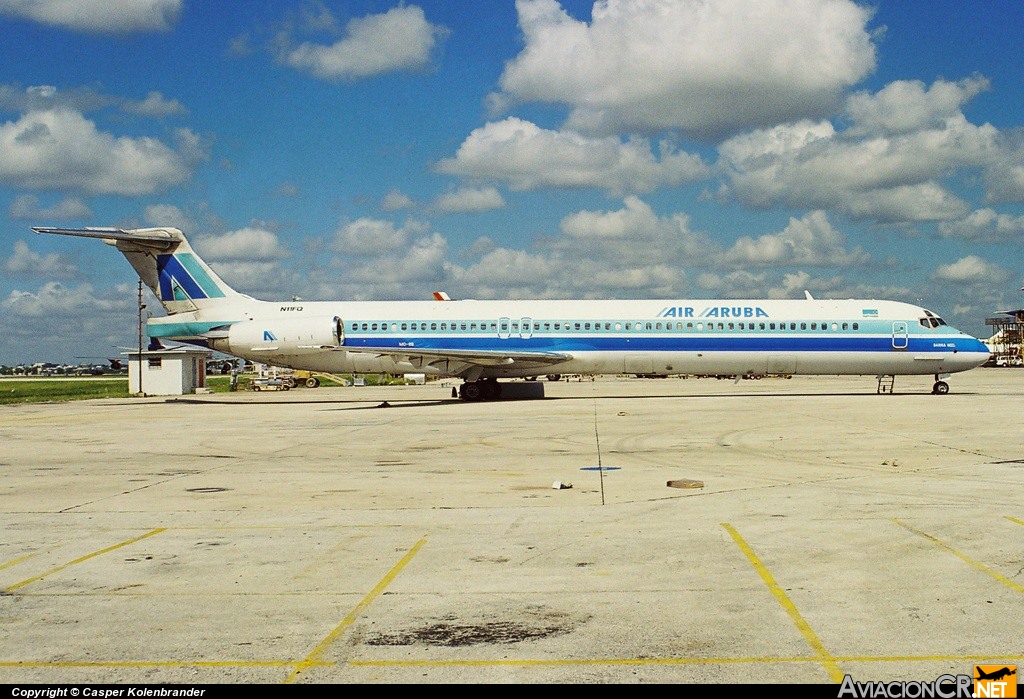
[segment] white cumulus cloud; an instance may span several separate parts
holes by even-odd
[[[27,19],[51,26],[62,27],[79,31],[101,33],[122,33],[156,31],[168,31],[178,22],[183,6],[183,0],[0,0],[0,14]]]
[[[737,135],[719,147],[722,164],[727,171],[732,193],[741,201],[758,207],[783,206],[841,211],[855,218],[892,222],[938,221],[964,216],[969,206],[942,183],[952,175],[972,169],[982,170],[1006,159],[999,132],[989,124],[978,126],[969,123],[957,106],[980,89],[972,82],[956,85],[938,82],[928,91],[919,86],[905,86],[892,95],[881,97],[861,96],[862,105],[855,113],[866,121],[853,123],[847,131],[838,133],[829,121],[799,121]],[[902,119],[893,104],[903,105],[907,114]],[[941,100],[933,96],[935,92],[953,94]]]
[[[1007,214],[1001,214],[990,208],[982,208],[974,211],[962,219],[954,221],[944,221],[939,224],[937,232],[944,237],[958,237],[985,242],[1021,241],[1024,237],[1024,216],[1014,216]]]
[[[465,187],[456,191],[443,194],[436,198],[431,207],[432,211],[440,213],[456,213],[479,212],[503,208],[506,204],[505,200],[495,187],[485,187],[479,188]]]
[[[125,111],[142,116],[157,117],[162,117],[187,114],[187,110],[178,100],[165,98],[159,91],[151,91],[143,101],[125,101],[124,106]]]
[[[55,252],[43,255],[31,250],[26,242],[22,240],[15,241],[12,256],[5,261],[3,267],[9,273],[21,275],[44,277],[56,277],[67,278],[73,276],[77,271],[77,266]]]
[[[199,139],[187,129],[179,129],[177,150],[152,137],[119,137],[100,131],[94,123],[75,111],[64,108],[28,112],[19,119],[0,124],[0,183],[20,188],[35,189],[70,189],[89,194],[114,194],[135,195],[152,193],[184,182],[191,174],[192,167],[203,152]]]
[[[844,235],[834,228],[823,211],[814,211],[799,219],[792,218],[784,230],[775,234],[767,234],[755,239],[748,236],[741,237],[723,256],[724,263],[737,267],[756,266],[790,266],[797,265],[820,266],[848,266],[866,263],[870,256],[858,247],[849,252],[845,247]]]
[[[275,233],[259,228],[247,227],[221,235],[204,237],[196,241],[196,247],[201,250],[204,257],[214,260],[244,261],[248,262],[276,260],[290,256],[288,251],[282,247]]]
[[[516,191],[546,187],[573,188],[594,187],[604,189],[614,194],[647,193],[659,187],[698,180],[708,176],[711,172],[699,156],[675,151],[665,143],[656,157],[647,140],[636,138],[623,141],[617,137],[590,138],[577,133],[543,129],[532,123],[515,117],[510,117],[474,130],[459,147],[454,158],[441,160],[435,168],[441,173],[474,178],[503,181]]]
[[[430,64],[431,53],[438,42],[447,32],[442,26],[430,24],[420,6],[398,6],[383,14],[371,15],[353,19],[348,23],[345,37],[333,44],[327,45],[305,42],[287,51],[282,58],[283,62],[292,67],[307,71],[319,78],[332,79],[356,79],[396,71],[425,69]]]
[[[83,219],[91,218],[93,214],[90,208],[80,197],[70,197],[62,199],[49,206],[40,206],[38,198],[32,195],[26,195],[17,196],[13,201],[9,210],[11,217],[17,220],[37,221]]]
[[[410,240],[426,232],[429,227],[426,223],[410,220],[402,226],[397,226],[391,221],[365,217],[343,224],[336,233],[333,245],[334,250],[348,255],[371,256],[399,249],[409,244]]]
[[[399,210],[413,206],[415,202],[409,196],[396,189],[388,192],[381,200],[381,208],[385,211],[394,211]]]
[[[1009,272],[998,265],[986,261],[975,255],[969,255],[951,264],[938,266],[931,276],[936,282],[958,284],[962,283],[973,284],[998,284],[1006,281],[1009,277]]]
[[[568,104],[571,109],[567,127],[591,133],[650,132],[673,128],[706,138],[832,112],[844,91],[874,71],[876,53],[866,26],[871,10],[847,0],[721,0],[711,3],[701,0],[606,0],[594,3],[590,22],[574,19],[554,0],[517,0],[516,7],[525,42],[523,52],[507,63],[500,80],[501,92],[491,97],[495,109],[513,103],[540,102]]]

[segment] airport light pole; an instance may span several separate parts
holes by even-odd
[[[143,324],[143,311],[146,307],[143,301],[143,284],[141,276],[138,283],[138,375],[139,391],[140,395],[144,396],[143,385],[142,346]]]

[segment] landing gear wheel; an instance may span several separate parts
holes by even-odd
[[[482,399],[482,392],[480,384],[476,382],[465,382],[460,388],[460,398],[466,401],[478,401]]]
[[[932,390],[932,394],[944,395],[949,393],[949,386],[947,382],[941,381],[936,381],[933,386]]]

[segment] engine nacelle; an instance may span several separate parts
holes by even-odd
[[[313,317],[309,318],[284,318],[246,321],[233,324],[229,327],[226,340],[221,340],[217,344],[226,343],[225,351],[231,354],[243,355],[247,356],[253,353],[265,352],[269,355],[301,354],[319,349],[330,349],[339,347],[343,341],[343,328],[341,319],[337,317]]]

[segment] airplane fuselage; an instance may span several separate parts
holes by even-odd
[[[749,375],[778,374],[942,375],[975,368],[986,361],[990,352],[979,340],[949,326],[924,308],[900,302],[877,300],[669,300],[566,301],[552,300],[493,301],[307,302],[272,303],[249,299],[219,311],[216,319],[189,313],[151,319],[148,332],[154,337],[195,342],[254,361],[295,368],[336,373],[362,372],[409,373],[462,376],[470,379],[520,377],[554,373],[709,374]],[[492,361],[460,362],[460,355],[491,354]]]

